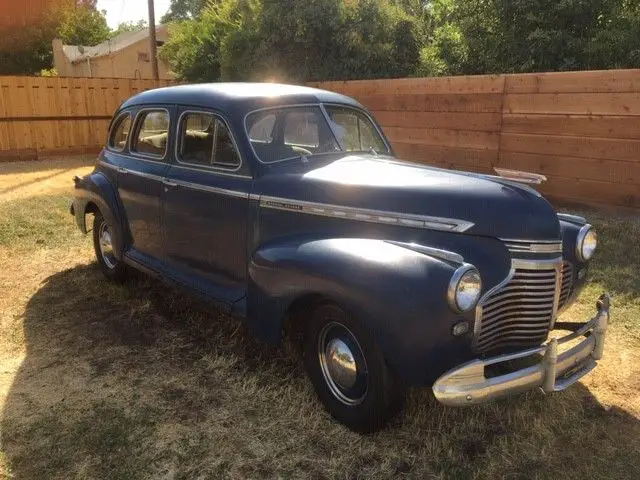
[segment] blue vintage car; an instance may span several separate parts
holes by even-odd
[[[601,296],[594,318],[585,323],[555,324],[557,314],[573,301],[585,282],[588,263],[596,248],[596,233],[582,217],[560,214],[528,183],[540,181],[541,176],[509,171],[490,176],[416,165],[397,160],[387,139],[370,114],[356,100],[334,93],[300,86],[222,83],[171,87],[143,92],[125,101],[112,118],[107,143],[92,174],[75,178],[76,197],[71,210],[82,232],[88,232],[86,217],[93,213],[93,239],[98,263],[109,280],[122,281],[130,267],[183,287],[245,321],[260,339],[279,343],[286,329],[303,342],[304,364],[320,400],[334,417],[356,431],[377,431],[401,405],[406,385],[432,386],[436,399],[449,406],[471,405],[540,386],[545,393],[565,389],[595,367],[601,357],[609,311],[609,296]],[[560,327],[573,333],[547,341],[551,329]]]

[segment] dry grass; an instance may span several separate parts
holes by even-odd
[[[239,323],[155,282],[140,277],[121,287],[106,283],[94,263],[89,239],[77,232],[67,211],[71,175],[89,171],[81,162],[67,161],[46,164],[0,165],[0,401],[2,405],[0,475],[12,478],[165,478],[545,478],[560,475],[571,478],[640,478],[640,245],[640,220],[590,215],[600,230],[602,245],[592,271],[593,284],[565,316],[585,318],[593,313],[596,296],[605,288],[615,294],[615,307],[605,359],[594,373],[564,393],[545,397],[536,392],[475,408],[449,409],[436,404],[427,388],[410,391],[406,413],[375,436],[358,436],[335,423],[321,409],[303,372],[295,347],[270,348],[257,343]]]

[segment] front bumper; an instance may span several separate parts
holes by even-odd
[[[546,393],[563,390],[577,381],[596,367],[596,361],[602,357],[609,313],[610,299],[609,294],[603,294],[597,302],[597,315],[585,324],[572,324],[578,327],[573,333],[558,339],[554,338],[544,345],[540,347],[484,359],[477,359],[450,370],[437,379],[432,388],[437,401],[449,406],[466,406],[478,404],[497,398],[539,387]],[[539,363],[504,374],[487,377],[486,368],[541,355],[542,359]],[[586,337],[583,341],[558,355],[558,346],[582,336]]]

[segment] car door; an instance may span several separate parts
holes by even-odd
[[[227,305],[241,299],[245,292],[247,264],[247,220],[252,179],[243,161],[228,125],[223,117],[212,111],[181,109],[176,129],[176,143],[171,164],[163,181],[163,224],[166,247],[165,260],[169,274],[181,281]]]
[[[134,125],[128,143],[128,153],[119,156],[116,165],[118,173],[117,186],[120,199],[124,208],[124,212],[130,235],[130,247],[126,254],[131,258],[157,270],[161,268],[164,250],[162,242],[162,233],[160,224],[162,185],[162,180],[168,168],[168,160],[170,141],[169,135],[171,119],[171,109],[164,107],[145,107],[137,110]]]

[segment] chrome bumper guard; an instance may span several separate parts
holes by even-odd
[[[436,399],[445,405],[459,407],[479,404],[497,398],[539,387],[546,393],[563,390],[577,381],[596,367],[597,361],[602,357],[609,314],[610,298],[605,292],[596,303],[597,315],[585,324],[576,324],[579,328],[572,333],[559,339],[553,338],[540,347],[484,359],[477,359],[450,370],[437,379],[432,388]],[[533,356],[542,355],[542,360],[537,364],[504,374],[487,378],[485,374],[485,367]],[[558,346],[582,336],[586,337],[583,341],[558,355]]]

